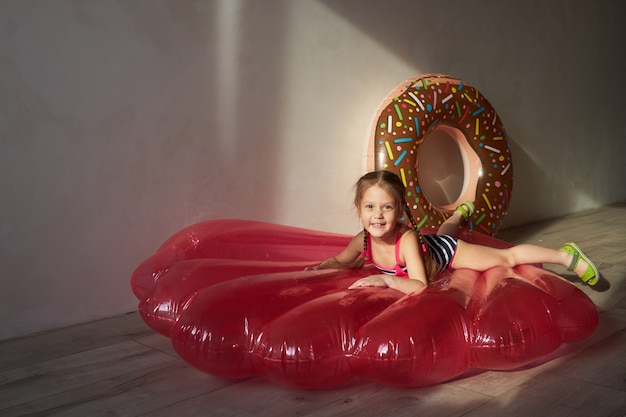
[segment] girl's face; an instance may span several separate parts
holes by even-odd
[[[386,236],[390,233],[394,232],[398,221],[399,208],[394,199],[389,193],[377,185],[373,185],[364,192],[358,209],[359,215],[364,228],[369,232],[372,237],[381,238]],[[392,237],[395,239],[395,233]]]

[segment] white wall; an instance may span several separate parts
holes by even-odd
[[[358,224],[351,206],[351,186],[363,170],[364,149],[374,111],[386,94],[404,79],[427,71],[455,75],[479,88],[498,110],[510,134],[515,166],[513,199],[505,225],[513,225],[626,200],[622,85],[626,67],[623,24],[624,6],[617,0],[550,2],[539,0],[515,4],[500,1],[344,0],[69,1],[3,0],[0,9],[0,339],[132,311],[137,305],[127,282],[134,267],[172,233],[193,222],[218,218],[245,218],[345,233],[356,232]]]

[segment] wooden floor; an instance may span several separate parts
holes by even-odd
[[[575,283],[594,301],[600,313],[599,327],[591,337],[579,343],[563,346],[542,364],[515,372],[474,372],[451,382],[427,388],[407,389],[375,385],[356,380],[338,389],[319,391],[302,391],[275,385],[258,378],[241,381],[228,381],[201,373],[179,359],[165,338],[148,329],[136,313],[17,339],[0,342],[0,416],[177,416],[353,416],[481,416],[533,417],[548,416],[626,416],[626,205],[620,204],[501,232],[500,238],[515,243],[527,242],[556,247],[566,241],[575,240],[596,263],[605,278],[594,290],[580,282]],[[553,269],[568,279],[576,278]]]

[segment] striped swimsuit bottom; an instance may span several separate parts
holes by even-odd
[[[454,236],[448,235],[424,234],[422,236],[428,255],[434,260],[437,265],[437,274],[443,272],[451,266],[457,247],[457,240]]]

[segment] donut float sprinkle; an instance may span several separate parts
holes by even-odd
[[[490,235],[495,235],[507,213],[509,198],[512,187],[512,161],[504,127],[496,111],[487,100],[475,87],[451,76],[439,74],[427,74],[412,78],[401,84],[390,93],[380,106],[372,134],[375,157],[375,169],[384,169],[397,173],[410,188],[407,192],[407,198],[419,228],[437,228],[453,212],[448,208],[436,208],[424,194],[418,178],[418,166],[419,148],[430,133],[442,127],[452,128],[460,132],[481,162],[480,172],[476,174],[476,191],[471,200],[477,206],[468,226]]]

